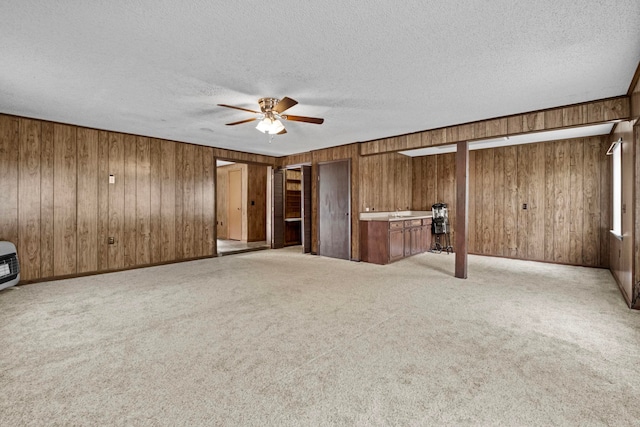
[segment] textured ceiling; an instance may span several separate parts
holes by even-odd
[[[560,1],[371,1],[347,2],[334,0],[249,2],[128,0],[90,1],[1,0],[0,7],[0,112],[257,153],[280,155],[379,138],[460,123],[625,94],[640,59],[640,4],[639,0]],[[225,123],[252,117],[250,113],[216,107],[219,102],[258,110],[257,98],[287,96],[301,103],[287,111],[291,114],[324,117],[324,125],[285,122],[288,134],[270,139],[254,129],[255,122],[228,128]]]

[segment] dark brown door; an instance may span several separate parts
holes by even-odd
[[[311,183],[311,166],[301,166],[302,174],[302,241],[303,253],[311,253],[311,231],[312,217],[311,202],[312,198]]]
[[[273,196],[271,218],[271,247],[275,249],[284,247],[284,170],[273,170],[271,183],[273,184],[271,190]]]
[[[350,259],[351,242],[350,189],[351,185],[350,174],[350,161],[341,161],[319,164],[318,202],[319,228],[318,232],[319,242],[319,255],[324,256],[343,259]]]

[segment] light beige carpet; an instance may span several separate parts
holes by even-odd
[[[294,248],[256,252],[233,256],[25,286],[0,292],[0,425],[219,425],[288,426],[359,425],[638,425],[640,421],[640,313],[628,310],[608,270],[602,270],[470,256],[468,281],[452,278],[454,255],[422,254],[385,267],[299,254]]]

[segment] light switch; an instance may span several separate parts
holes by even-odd
[[[115,176],[112,174],[110,174],[109,177],[109,184],[115,184]]]

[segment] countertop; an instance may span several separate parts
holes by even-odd
[[[364,212],[360,213],[360,221],[391,221],[408,220],[415,219],[432,218],[432,211],[399,211],[397,212]]]

